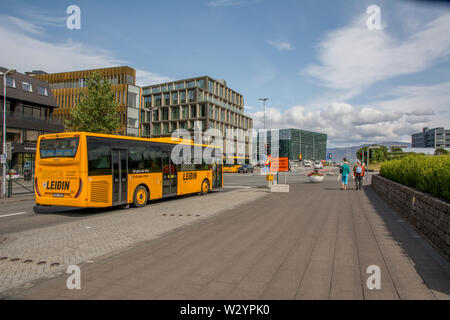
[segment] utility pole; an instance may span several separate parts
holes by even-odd
[[[3,100],[4,104],[3,109],[3,142],[2,140],[3,146],[2,159],[3,165],[2,190],[2,197],[6,198],[6,76],[9,74],[13,74],[17,71],[13,69],[10,69],[5,72],[0,72],[0,76],[3,76],[3,80],[4,92]]]

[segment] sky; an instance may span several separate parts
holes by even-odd
[[[43,70],[49,73],[124,65],[137,69],[137,85],[144,85],[204,75],[226,80],[228,86],[244,96],[246,113],[253,118],[255,129],[263,128],[263,105],[259,98],[269,98],[266,105],[266,128],[296,128],[327,133],[329,148],[385,141],[410,141],[410,134],[422,131],[423,127],[450,127],[450,3],[443,1],[391,0],[150,0],[44,1],[0,0],[2,8],[0,15],[0,66],[20,71]],[[71,15],[65,12],[70,5],[78,5],[81,11],[81,29],[67,29],[66,20]],[[380,7],[380,28],[368,28],[367,20],[373,21],[367,10],[372,4]]]

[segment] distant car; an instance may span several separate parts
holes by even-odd
[[[317,169],[323,169],[323,165],[322,162],[318,161],[314,163],[314,168]]]
[[[303,162],[304,167],[311,167],[312,166],[312,162],[306,160],[304,161]]]
[[[253,173],[254,171],[254,169],[252,165],[244,164],[246,165],[241,165],[238,169],[238,173]]]

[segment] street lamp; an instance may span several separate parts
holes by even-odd
[[[2,188],[2,197],[6,198],[6,77],[8,74],[12,75],[17,71],[13,69],[10,69],[5,72],[0,72],[0,76],[3,76],[4,95],[3,98],[4,103],[3,110],[3,148],[2,157],[3,167]]]
[[[264,110],[264,130],[266,129],[266,125],[265,124],[266,124],[265,111],[265,105],[267,100],[269,100],[269,98],[259,98],[258,100],[264,101],[263,102]]]

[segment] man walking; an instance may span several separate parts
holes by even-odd
[[[365,169],[363,164],[358,159],[357,164],[353,169],[353,174],[355,181],[356,186],[356,190],[362,190],[363,178],[365,174]]]

